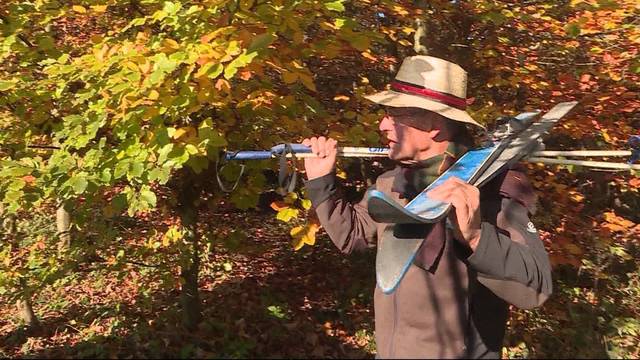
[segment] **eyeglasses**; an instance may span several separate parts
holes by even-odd
[[[396,124],[413,127],[422,130],[427,131],[431,130],[435,113],[421,108],[403,107],[388,107],[383,110],[385,110],[385,114],[393,119]]]
[[[390,116],[394,118],[418,117],[423,118],[429,116],[429,111],[422,109],[418,108],[404,107],[388,107],[384,109],[386,115]]]

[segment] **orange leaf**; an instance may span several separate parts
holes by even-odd
[[[616,61],[614,57],[610,54],[609,55],[608,53],[603,55],[603,61],[606,63],[612,64],[616,63]]]
[[[377,61],[377,58],[373,57],[370,52],[364,51],[366,52],[361,52],[361,55],[365,58],[372,61]]]
[[[252,76],[252,75],[251,71],[245,70],[239,73],[240,78],[243,80],[249,80]]]
[[[281,210],[289,207],[289,205],[281,201],[275,201],[270,204],[270,207],[276,211],[280,211]]]
[[[348,101],[350,98],[348,96],[342,95],[338,95],[333,98],[334,101]]]
[[[228,91],[230,90],[230,85],[228,81],[224,79],[219,79],[215,82],[217,83],[213,86],[219,91],[222,91],[223,88]]]
[[[27,176],[22,177],[22,181],[23,180],[28,184],[32,184],[35,180],[36,178],[34,176],[30,175],[25,175]]]

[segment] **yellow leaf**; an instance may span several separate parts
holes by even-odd
[[[280,210],[277,215],[276,218],[281,221],[286,222],[290,221],[293,218],[297,218],[299,211],[298,209],[289,208],[285,208],[285,209]]]
[[[297,81],[298,78],[298,74],[293,72],[287,72],[289,71],[282,73],[283,81],[287,84],[291,84]]]
[[[196,130],[192,127],[188,126],[187,127],[183,127],[176,130],[171,136],[174,139],[179,139],[184,136],[186,136],[186,138],[192,138],[196,136],[197,134]]]
[[[144,74],[148,74],[151,70],[152,66],[151,62],[147,60],[146,59],[144,64],[140,64],[139,67],[140,71]]]
[[[167,53],[171,53],[177,51],[180,47],[178,43],[175,40],[171,39],[164,39],[162,42],[162,47],[161,51]]]
[[[91,6],[91,9],[96,12],[101,13],[106,11],[107,7],[107,5],[93,5],[95,6]]]
[[[188,144],[185,146],[185,150],[191,155],[195,155],[199,153],[199,149],[194,145],[192,144]]]
[[[319,229],[319,224],[313,222],[304,226],[297,226],[291,229],[290,234],[293,238],[292,244],[293,242],[294,250],[296,251],[302,248],[305,244],[311,246],[315,244],[316,234]]]
[[[126,61],[123,65],[124,65],[124,67],[135,72],[138,72],[139,68],[138,67],[134,62],[130,61]]]
[[[312,206],[312,204],[311,200],[307,199],[303,199],[302,201],[302,205],[305,210],[309,210]]]
[[[72,6],[73,11],[80,13],[86,13],[87,11],[85,7],[79,5],[76,5]]]
[[[159,97],[159,92],[155,90],[151,90],[148,96],[148,99],[153,100],[157,100]]]
[[[241,0],[239,4],[241,9],[244,11],[250,11],[254,4],[254,0]]]
[[[409,12],[403,7],[399,5],[394,5],[393,7],[393,11],[397,14],[403,16],[409,15]]]
[[[296,192],[290,192],[285,196],[284,201],[287,204],[293,204],[298,198],[298,196]]]
[[[569,194],[572,201],[579,203],[583,201],[585,197],[581,194],[577,192],[573,191],[572,190]]]
[[[411,27],[404,27],[402,28],[402,32],[403,32],[408,35],[416,31],[415,30],[415,29]]]
[[[316,87],[311,76],[307,75],[308,74],[299,73],[299,77],[301,81],[305,87],[312,91],[316,91]]]

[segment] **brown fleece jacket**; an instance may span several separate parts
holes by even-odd
[[[427,238],[412,265],[393,293],[386,294],[376,285],[374,299],[377,353],[380,358],[500,358],[509,304],[528,309],[541,305],[553,291],[548,256],[534,226],[529,219],[529,214],[535,211],[535,195],[523,172],[511,169],[502,173],[481,189],[482,234],[475,251],[455,240],[450,230],[442,223],[424,226],[421,233]],[[365,199],[356,205],[344,201],[336,191],[335,174],[305,182],[308,192],[321,223],[336,246],[345,254],[375,246],[376,241],[385,241],[385,230],[400,225],[377,223],[368,215]],[[401,171],[398,167],[378,177],[375,187],[405,205],[407,201],[391,188]]]

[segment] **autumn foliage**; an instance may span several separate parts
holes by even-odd
[[[626,149],[628,136],[640,132],[640,8],[635,0],[507,1],[375,1],[205,0],[199,1],[101,0],[61,2],[54,0],[9,0],[0,4],[0,216],[4,222],[0,251],[0,296],[5,304],[33,302],[36,317],[47,318],[42,305],[48,295],[60,300],[80,283],[89,297],[108,299],[113,306],[133,306],[146,316],[157,316],[155,305],[160,293],[174,291],[181,294],[180,308],[184,334],[205,331],[201,314],[217,304],[202,304],[199,293],[217,287],[232,269],[231,261],[218,257],[262,238],[266,227],[277,228],[293,257],[313,254],[305,260],[311,267],[327,240],[300,186],[285,196],[268,197],[279,190],[273,175],[277,161],[223,164],[220,154],[222,150],[263,149],[316,134],[332,136],[345,146],[379,145],[377,126],[379,110],[368,105],[362,96],[386,87],[403,57],[423,52],[456,62],[468,71],[472,116],[489,126],[497,117],[535,109],[547,110],[560,101],[578,100],[581,108],[544,138],[548,149]],[[513,311],[504,352],[506,356],[638,357],[640,333],[640,265],[638,261],[640,230],[640,183],[636,173],[599,171],[586,168],[526,163],[540,200],[535,221],[552,259],[556,283],[554,297],[539,311]],[[339,163],[338,174],[355,199],[388,163],[346,159]],[[125,316],[117,311],[91,315],[101,327],[84,326],[95,333],[122,337],[127,331],[113,324]],[[23,318],[6,307],[1,331],[15,331]],[[55,224],[56,210],[70,214],[71,227],[62,232]],[[277,219],[240,227],[236,219],[262,216]],[[366,332],[353,342],[370,354],[374,348]],[[268,313],[280,321],[290,315],[271,304]],[[270,355],[232,348],[217,354]],[[199,356],[185,335],[186,356]],[[224,192],[217,179],[229,187],[240,177],[236,190]],[[29,355],[14,346],[1,355]],[[126,283],[127,292],[117,292],[116,282]]]

